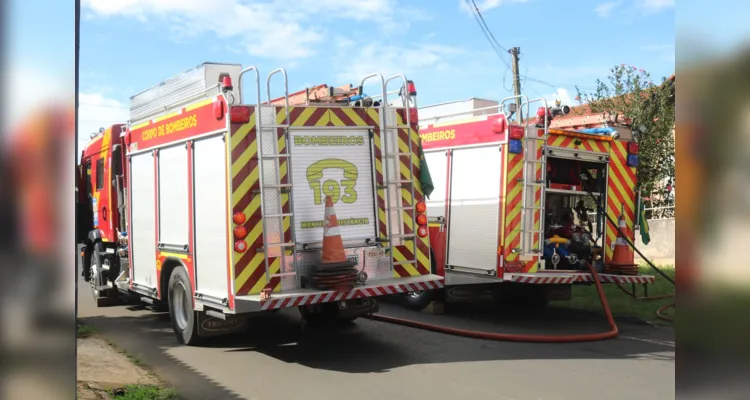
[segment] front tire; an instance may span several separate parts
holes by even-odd
[[[101,298],[105,297],[105,293],[102,293],[98,288],[105,285],[107,281],[106,277],[103,276],[103,261],[101,258],[100,253],[104,251],[103,243],[95,243],[91,252],[89,267],[89,282],[91,286],[93,297],[98,307]]]
[[[184,267],[179,266],[173,269],[170,278],[168,288],[168,303],[171,322],[176,337],[181,344],[191,346],[199,344],[202,341],[198,334],[196,313],[193,308],[193,300],[192,296],[193,290],[187,272]]]

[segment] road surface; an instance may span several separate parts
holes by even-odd
[[[87,284],[82,279],[79,283],[79,318],[149,365],[187,400],[257,399],[262,400],[319,400],[346,399],[369,400],[398,399],[489,399],[597,399],[674,399],[674,334],[671,329],[655,328],[633,323],[618,323],[622,337],[611,341],[574,344],[529,344],[485,341],[451,336],[363,319],[342,327],[303,331],[297,310],[287,310],[255,320],[249,332],[239,336],[216,339],[203,348],[179,346],[171,329],[168,315],[135,306],[96,308]],[[381,313],[473,329],[503,332],[561,333],[596,332],[607,329],[606,322],[599,316],[555,308],[539,311],[534,315],[499,311],[488,303],[469,308],[460,304],[451,308],[447,317],[410,312],[391,304],[382,304]]]

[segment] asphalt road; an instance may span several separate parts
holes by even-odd
[[[530,344],[487,341],[451,336],[364,319],[339,327],[303,331],[297,310],[287,310],[255,320],[247,334],[216,339],[201,348],[178,346],[170,327],[168,315],[135,306],[96,308],[87,283],[79,282],[79,318],[149,365],[187,400],[257,399],[262,400],[326,400],[355,398],[359,400],[408,399],[492,399],[609,399],[669,399],[675,397],[674,330],[623,322],[618,323],[621,334],[618,340],[573,344]],[[500,332],[556,333],[595,332],[607,329],[606,322],[597,315],[553,308],[531,314],[498,310],[493,304],[478,303],[472,306],[457,305],[448,309],[449,315],[437,316],[407,311],[393,304],[381,304],[381,313],[470,329]]]

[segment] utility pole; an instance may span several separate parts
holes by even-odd
[[[512,57],[512,68],[513,78],[514,96],[520,96],[521,92],[519,70],[518,61],[519,63],[520,47],[512,47],[509,51]],[[520,97],[516,97],[517,113],[517,121],[522,123],[523,117],[521,106],[521,101]]]

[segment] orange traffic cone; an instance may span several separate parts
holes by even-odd
[[[609,264],[605,268],[605,272],[609,273],[625,275],[638,275],[638,270],[637,265],[633,263],[633,253],[629,245],[625,240],[623,235],[618,232],[618,235],[614,245],[614,249],[612,259]],[[628,230],[626,224],[625,219],[622,213],[618,221],[619,231],[625,234],[628,234]]]
[[[334,289],[343,291],[347,291],[352,289],[356,281],[358,274],[356,269],[354,268],[356,264],[347,259],[336,215],[333,206],[333,202],[331,197],[327,196],[325,200],[324,232],[321,261],[316,267],[311,277],[314,285],[321,289]]]
[[[332,198],[326,195],[325,202],[324,232],[321,264],[343,263],[347,262],[346,255],[343,244],[336,215],[334,210]]]

